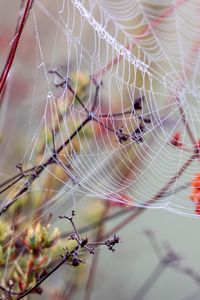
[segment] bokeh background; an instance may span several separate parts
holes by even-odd
[[[160,127],[156,131],[150,130],[143,147],[133,151],[131,145],[126,164],[131,161],[133,184],[127,185],[124,179],[125,194],[133,205],[143,205],[145,201],[155,194],[186,159],[189,154],[167,145],[170,136],[177,130],[181,132],[184,144],[189,148],[193,146],[181,121],[176,125],[178,113],[174,108],[174,96],[169,88],[164,85],[162,79],[166,78],[171,85],[182,80],[181,73],[184,65],[186,74],[183,81],[194,90],[193,95],[188,87],[183,97],[189,121],[196,139],[199,131],[198,102],[199,77],[198,66],[199,3],[192,0],[190,5],[185,1],[147,1],[129,4],[133,1],[84,1],[85,6],[100,23],[105,18],[104,26],[108,29],[115,39],[125,46],[129,40],[128,35],[138,37],[145,29],[147,23],[158,19],[158,25],[150,34],[141,38],[138,42],[145,54],[137,48],[132,50],[133,54],[149,65],[156,79],[151,90],[149,76],[145,79],[140,72],[130,68],[130,63],[124,61],[117,67],[112,67],[111,72],[102,76],[104,88],[101,94],[101,111],[105,112],[107,108],[113,112],[128,107],[130,102],[129,85],[135,86],[134,97],[144,90],[148,105],[147,113],[155,110],[161,119],[165,116],[170,116],[158,126],[153,123],[152,127]],[[31,161],[37,150],[34,143],[38,143],[40,131],[45,117],[51,124],[51,113],[46,111],[47,97],[50,90],[59,98],[61,92],[53,86],[53,78],[46,71],[59,66],[65,66],[64,72],[88,72],[89,76],[114,57],[112,47],[105,48],[104,41],[99,40],[87,22],[83,22],[71,1],[54,1],[36,0],[24,30],[8,80],[5,94],[0,109],[0,132],[1,142],[0,173],[1,182],[13,174],[17,163]],[[194,205],[190,198],[192,191],[190,183],[199,168],[199,162],[194,162],[179,183],[175,182],[173,188],[187,182],[188,188],[167,197],[152,208],[147,208],[137,217],[117,232],[122,241],[113,254],[104,249],[100,249],[97,267],[94,278],[94,284],[90,295],[91,299],[127,299],[139,300],[172,299],[177,300],[200,299],[199,232],[199,219],[194,210]],[[52,206],[47,206],[44,211],[53,213],[53,223],[64,231],[66,226],[58,220],[58,215],[73,208],[76,212],[79,226],[92,223],[100,218],[106,201],[112,204],[108,215],[128,208],[116,206],[101,193],[97,198],[98,191],[102,187],[97,185],[92,193],[79,193],[78,187],[72,190],[67,199],[61,194],[57,205],[54,196],[65,189],[56,185],[55,194],[50,193],[51,186],[47,189],[38,181],[32,189],[33,194],[44,194],[54,201]],[[11,46],[20,4],[20,1],[0,1],[0,70],[2,70]],[[44,286],[45,293],[41,296],[32,295],[29,299],[56,299],[54,292],[67,287],[74,272],[66,265],[49,279]],[[92,258],[88,257],[75,289],[69,299],[84,299],[86,284]],[[104,225],[104,233],[108,232],[127,217],[122,213],[121,217],[113,218]],[[80,173],[87,167],[98,163],[92,156],[76,166]],[[105,147],[99,138],[91,151],[95,153],[97,144],[106,152],[113,150],[114,137]],[[169,16],[159,25],[159,17],[167,8]],[[195,52],[189,56],[189,50],[194,40],[197,42]],[[106,9],[108,15],[102,16],[97,8],[102,6]],[[88,104],[92,101],[93,90],[89,86]],[[103,174],[95,172],[94,181],[102,178]],[[88,50],[87,54],[80,51],[79,43]],[[75,48],[68,42],[75,37]],[[126,170],[121,166],[120,172],[126,177]],[[89,61],[98,57],[98,65]],[[124,83],[119,88],[118,81],[119,77]],[[116,23],[121,25],[119,30],[114,27]],[[144,160],[137,154],[143,152]],[[86,182],[88,192],[91,183]],[[172,65],[177,72],[173,75]],[[29,227],[30,218],[25,225]],[[166,259],[161,266],[162,258]],[[127,120],[125,126],[129,128]]]

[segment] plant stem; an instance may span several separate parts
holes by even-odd
[[[1,95],[4,89],[8,75],[14,60],[16,52],[19,42],[20,38],[24,28],[26,22],[33,4],[34,0],[27,0],[27,3],[19,27],[16,32],[15,39],[13,43],[12,47],[10,51],[5,65],[0,78],[0,95]],[[17,25],[18,23],[20,21],[17,21]]]
[[[159,278],[166,268],[166,266],[162,261],[158,263],[158,264],[150,275],[142,286],[137,293],[136,293],[132,299],[133,300],[140,300],[144,299],[145,295],[148,293],[151,288]]]
[[[179,8],[179,6],[190,0],[178,0],[175,5],[171,5],[164,10],[158,17],[153,20],[149,22],[149,25],[145,26],[140,35],[136,38],[127,43],[128,44],[124,47],[128,50],[133,50],[137,43],[141,38],[146,36],[151,33],[151,31],[159,25],[177,9]],[[91,77],[92,81],[96,84],[100,78],[108,72],[113,66],[119,64],[119,63],[123,56],[118,54],[112,59],[112,60],[108,62],[106,66],[99,70],[94,74]]]
[[[194,158],[199,157],[195,154],[194,154],[188,158],[184,164],[174,176],[166,183],[164,187],[149,200],[147,201],[145,206],[140,208],[138,208],[127,218],[120,223],[107,233],[106,234],[103,238],[106,236],[112,235],[120,230],[126,225],[137,217],[144,212],[146,208],[158,200],[163,197],[163,196],[171,186],[177,178],[179,178],[185,171],[190,165],[193,161]]]
[[[39,280],[37,282],[33,287],[23,292],[20,296],[15,299],[18,300],[19,300],[23,298],[32,292],[38,287],[50,276],[56,271],[71,257],[71,253],[70,253],[64,257],[54,268]]]
[[[85,291],[84,300],[89,300],[91,299],[92,291],[94,283],[95,277],[96,272],[99,259],[100,249],[97,249],[95,257],[93,257],[89,272],[88,279],[86,285]],[[109,208],[109,203],[107,203],[106,206],[105,210],[104,210],[102,218],[100,222],[96,236],[96,238],[97,242],[101,240],[101,236],[103,235],[103,231],[104,219],[106,216],[108,212]]]
[[[0,216],[12,205],[16,202],[19,197],[21,196],[26,192],[27,192],[30,186],[33,182],[43,171],[47,166],[56,162],[55,158],[54,156],[50,156],[45,162],[39,165],[34,169],[32,173],[25,182],[14,197],[5,205],[0,209]],[[65,142],[64,144],[63,144],[57,149],[56,154],[57,155],[63,150],[78,133],[78,132],[82,130],[82,128],[91,120],[88,116],[72,134]]]

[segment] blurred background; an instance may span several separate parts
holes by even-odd
[[[42,295],[31,295],[28,299],[134,299],[172,299],[177,300],[200,299],[200,270],[198,259],[200,245],[198,235],[199,225],[198,194],[191,200],[194,195],[194,178],[199,172],[199,160],[195,158],[179,179],[179,171],[195,150],[199,135],[199,30],[199,1],[124,1],[93,0],[89,1],[35,0],[29,17],[25,25],[7,81],[0,99],[0,174],[2,182],[16,173],[16,164],[22,163],[24,170],[44,162],[51,155],[53,142],[56,149],[71,135],[86,115],[85,109],[62,84],[62,79],[70,78],[70,84],[87,109],[92,109],[95,99],[96,87],[100,85],[95,111],[98,116],[105,115],[98,121],[87,125],[57,156],[60,165],[46,167],[46,172],[34,181],[29,190],[3,219],[14,228],[12,239],[17,240],[32,226],[38,222],[45,223],[49,216],[54,227],[58,227],[64,236],[71,230],[70,225],[58,219],[59,214],[69,214],[73,208],[76,212],[76,220],[78,228],[90,227],[82,235],[94,240],[115,233],[120,236],[121,241],[113,254],[101,246],[93,256],[87,255],[84,263],[77,270],[66,264],[54,274],[43,284],[44,290]],[[16,37],[15,32],[17,21],[23,11],[20,6],[23,1],[0,1],[0,71],[2,72],[8,56]],[[0,195],[3,206],[23,186],[19,182],[16,187]],[[127,140],[121,144],[118,133],[120,127]],[[153,197],[175,176],[161,196]],[[142,143],[131,138],[138,128]],[[135,99],[142,99],[139,111],[134,107]],[[178,147],[172,138],[178,133]],[[7,278],[2,266],[1,277]],[[56,252],[58,258],[60,254],[61,246]]]

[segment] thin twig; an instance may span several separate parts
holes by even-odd
[[[19,300],[23,298],[34,291],[37,287],[38,287],[49,277],[56,271],[71,257],[72,253],[67,254],[64,258],[63,256],[63,258],[54,268],[40,279],[37,282],[33,287],[27,290],[22,293],[21,294],[20,296],[15,299],[18,300]]]
[[[132,299],[133,300],[143,300],[145,296],[151,288],[156,282],[160,277],[162,273],[163,273],[167,266],[162,262],[162,261],[158,263],[158,264],[154,269],[151,274],[150,274],[145,282],[139,290],[134,296]]]
[[[18,198],[26,192],[27,192],[30,186],[35,180],[43,171],[46,167],[56,162],[53,156],[50,156],[44,163],[39,165],[36,167],[35,168],[32,173],[25,182],[13,198],[14,199],[12,199],[0,209],[0,215],[1,215],[11,206],[18,200]],[[90,120],[89,118],[86,118],[79,126],[74,132],[65,142],[65,143],[60,146],[56,151],[57,154],[59,154],[70,142],[77,134]]]
[[[35,167],[30,175],[27,179],[22,185],[22,186],[13,198],[6,204],[0,209],[0,216],[7,211],[7,209],[15,203],[21,195],[22,196],[24,193],[28,192],[29,188],[31,185],[39,175],[43,172],[46,167],[52,164],[57,164],[56,157],[72,140],[83,128],[85,125],[91,121],[94,121],[98,123],[103,127],[112,132],[117,136],[120,143],[124,142],[125,141],[130,138],[131,138],[132,141],[136,143],[140,143],[143,139],[142,138],[142,134],[140,128],[142,126],[141,123],[134,133],[132,134],[127,134],[125,133],[121,130],[115,130],[104,124],[98,119],[96,117],[94,112],[87,109],[82,102],[81,102],[84,107],[86,112],[87,112],[87,116],[85,119],[79,126],[64,143],[59,146],[58,149],[54,150],[57,153],[54,153],[44,162]],[[97,85],[96,90],[94,102],[96,106],[96,99],[98,94],[99,88]],[[62,78],[64,78],[56,71],[51,71],[49,72],[54,73]],[[71,87],[70,86],[70,91],[71,89],[76,97],[78,97]],[[12,185],[16,184],[14,183],[9,186],[9,189]],[[22,173],[24,175],[26,171]],[[135,132],[138,131],[137,133]],[[55,145],[55,140],[54,143]],[[17,182],[19,181],[18,179]],[[66,83],[67,84],[67,80]]]
[[[100,248],[96,253],[95,257],[93,257],[90,268],[88,278],[85,289],[84,300],[89,300],[91,299],[92,289],[94,284],[95,276],[97,268],[99,256]],[[109,206],[109,202],[108,202],[105,209],[104,210],[103,215],[100,222],[96,236],[96,239],[98,243],[101,239],[102,234],[103,236],[103,231],[104,219],[106,216],[108,212]],[[95,245],[93,242],[93,246]]]
[[[195,154],[193,154],[193,155],[189,157],[183,165],[175,175],[171,177],[171,178],[159,192],[155,194],[152,198],[147,201],[144,207],[138,208],[127,218],[117,225],[105,235],[112,235],[120,230],[126,225],[130,222],[132,221],[145,211],[145,209],[155,202],[163,197],[171,186],[178,178],[182,176],[182,175],[190,165],[193,162],[194,158],[199,157]],[[105,237],[106,236],[102,237],[105,238]]]
[[[114,251],[114,246],[119,243],[119,237],[115,236],[113,236],[113,238],[105,240],[106,241],[98,243],[93,243],[89,244],[87,239],[82,239],[77,229],[73,220],[74,214],[75,216],[74,211],[72,211],[72,215],[70,217],[62,216],[59,218],[65,218],[69,220],[74,230],[73,236],[72,234],[70,238],[70,239],[74,239],[77,241],[78,245],[70,252],[69,253],[67,249],[65,254],[63,255],[61,260],[46,274],[40,278],[32,288],[26,290],[19,295],[15,300],[19,300],[30,294],[34,291],[49,277],[55,272],[64,264],[66,263],[69,258],[72,258],[72,265],[75,267],[79,265],[82,260],[77,256],[79,256],[79,252],[81,249],[90,253],[94,253],[94,247],[96,247],[100,245],[102,245],[106,246],[109,250]]]

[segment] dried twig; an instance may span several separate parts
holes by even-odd
[[[30,294],[36,290],[43,282],[55,272],[64,264],[70,259],[71,259],[73,267],[77,267],[80,263],[84,262],[80,259],[80,255],[84,252],[91,253],[89,254],[94,254],[95,248],[99,247],[100,246],[104,246],[108,248],[109,250],[114,251],[115,249],[115,245],[119,243],[120,240],[118,236],[114,235],[113,237],[109,238],[108,237],[105,241],[99,242],[93,242],[89,243],[87,238],[85,239],[81,238],[81,237],[75,225],[74,220],[75,213],[73,210],[72,213],[70,217],[66,216],[60,216],[61,219],[65,218],[65,219],[69,220],[71,224],[74,231],[70,236],[69,239],[76,240],[77,242],[77,246],[70,252],[69,253],[68,249],[64,249],[64,253],[61,257],[63,258],[52,268],[52,270],[47,273],[39,279],[33,287],[21,293],[15,300],[19,300]]]

